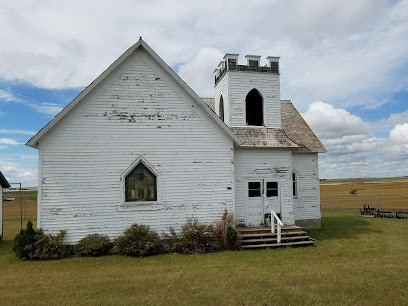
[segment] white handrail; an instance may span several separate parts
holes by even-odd
[[[275,233],[275,218],[277,222],[277,243],[281,243],[281,226],[283,226],[283,224],[282,222],[275,212],[271,209],[271,233]]]

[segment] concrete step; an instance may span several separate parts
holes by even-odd
[[[253,239],[251,239],[241,240],[241,246],[251,244],[257,243],[262,244],[266,244],[269,242],[277,242],[277,237],[273,237],[275,238]],[[310,236],[302,235],[303,236],[285,237],[281,237],[281,241],[283,242],[287,242],[306,241],[310,241],[311,237]]]
[[[241,248],[244,249],[255,249],[272,248],[291,247],[311,246],[315,245],[314,244],[314,240],[310,240],[308,241],[288,242],[277,244],[279,243],[267,244],[257,244],[245,245],[241,245]]]

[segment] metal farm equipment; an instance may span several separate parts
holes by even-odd
[[[381,210],[374,208],[370,207],[370,205],[367,205],[365,203],[362,210],[360,210],[361,215],[368,217],[383,218],[389,218],[404,219],[408,219],[408,211],[396,211],[396,212]]]

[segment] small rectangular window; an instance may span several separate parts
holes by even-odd
[[[271,197],[278,196],[278,183],[276,182],[267,182],[266,185],[266,195],[267,197]]]
[[[293,192],[293,196],[296,197],[297,195],[297,177],[296,173],[293,172],[292,174],[292,178]]]
[[[249,67],[259,67],[259,62],[256,60],[249,60],[248,63]]]
[[[248,182],[248,197],[261,197],[261,183],[259,182]]]
[[[228,59],[228,67],[236,67],[237,63],[236,59]]]
[[[277,62],[272,62],[271,60],[270,65],[270,70],[271,68],[272,72],[277,73],[279,73],[279,63]]]

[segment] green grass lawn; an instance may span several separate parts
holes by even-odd
[[[50,305],[107,304],[184,305],[204,304],[209,305],[227,304],[232,305],[295,305],[299,304],[328,305],[408,305],[408,290],[408,220],[362,218],[358,214],[339,212],[323,212],[322,230],[308,231],[317,241],[315,247],[273,250],[222,252],[206,255],[186,255],[170,254],[141,258],[129,258],[116,255],[98,258],[81,258],[77,257],[54,261],[24,261],[15,257],[12,251],[12,239],[19,229],[19,219],[6,219],[4,226],[5,236],[0,245],[0,305]]]

